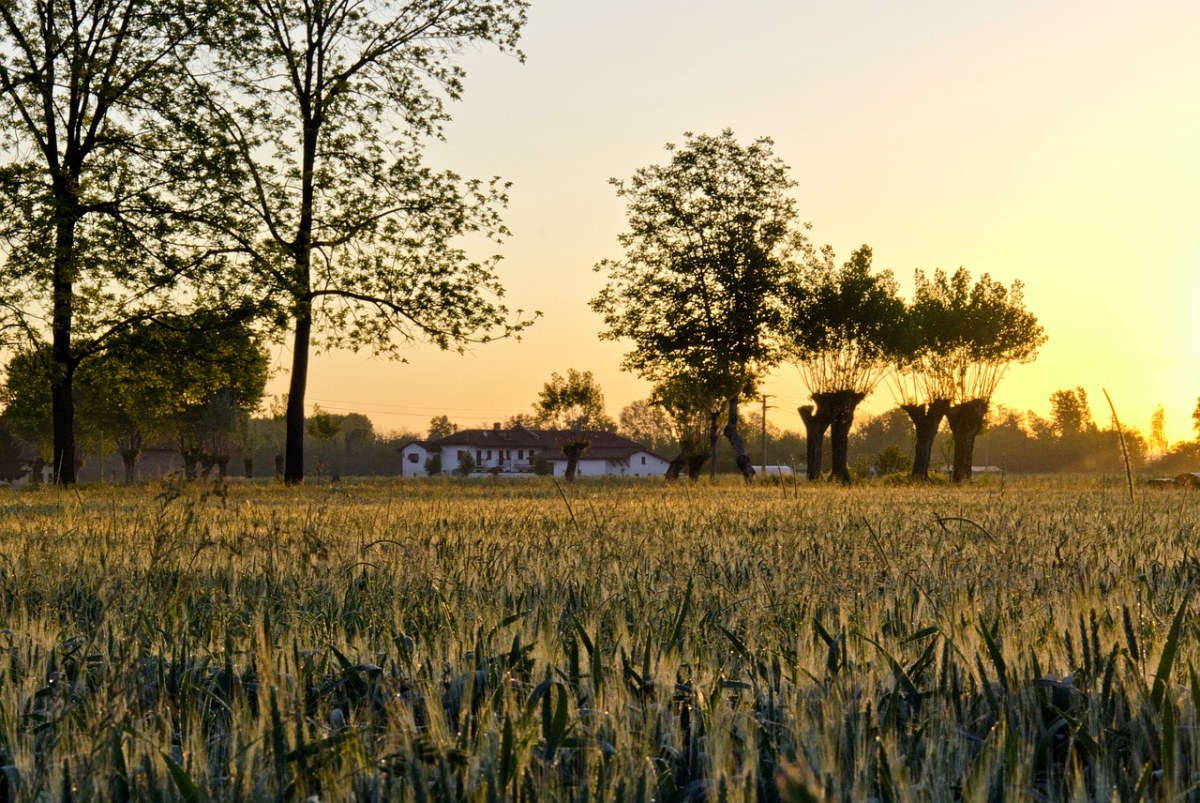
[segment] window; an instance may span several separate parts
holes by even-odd
[[[518,460],[523,460],[524,458],[524,450],[519,449],[518,452]]]
[[[486,457],[489,462],[492,458],[492,450],[488,449]]]
[[[476,463],[477,465],[482,463],[482,451],[478,449],[476,451]]]
[[[419,463],[419,455],[415,452],[411,452],[408,456],[408,461],[411,463]]]
[[[641,456],[641,465],[646,465],[646,458],[643,454],[643,456]]]

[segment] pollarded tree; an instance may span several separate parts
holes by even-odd
[[[807,275],[794,286],[788,328],[788,352],[799,368],[816,405],[799,408],[806,427],[808,478],[820,477],[822,442],[826,428],[830,430],[833,476],[847,483],[850,479],[848,460],[849,435],[857,405],[876,388],[900,349],[904,304],[899,298],[896,282],[890,272],[871,273],[872,249],[863,244],[840,269],[834,268],[830,251],[809,265]]]
[[[919,270],[916,275],[917,303],[924,297],[941,315],[940,321],[927,332],[924,358],[938,363],[936,370],[947,378],[953,389],[953,401],[946,414],[954,440],[953,478],[956,483],[970,480],[975,438],[983,428],[991,398],[1006,369],[1012,364],[1032,362],[1046,337],[1035,316],[1025,308],[1021,281],[1014,281],[1009,289],[984,273],[973,285],[968,271],[960,267],[952,276],[938,269],[930,280]]]
[[[915,434],[911,477],[927,481],[932,459],[932,451],[940,427],[955,400],[956,378],[952,361],[947,359],[943,349],[965,325],[962,319],[969,292],[966,285],[941,290],[918,270],[916,277],[916,286],[913,301],[906,306],[902,331],[902,344],[893,370],[889,375],[898,404],[912,422]]]
[[[0,307],[0,324],[22,328],[50,342],[54,477],[61,485],[74,483],[76,467],[74,377],[82,361],[106,347],[109,336],[172,305],[174,290],[208,262],[191,226],[221,204],[196,188],[192,166],[204,161],[203,153],[180,145],[179,130],[167,120],[171,108],[180,106],[178,64],[186,60],[204,22],[212,17],[206,3],[181,0],[90,0],[84,3],[14,0],[0,3],[0,134],[5,142],[7,162],[0,171],[0,240],[6,253],[0,271],[5,297]]]
[[[463,2],[440,0],[380,0],[296,3],[279,0],[245,0],[222,17],[221,34],[212,40],[213,73],[192,75],[215,136],[204,125],[202,133],[246,179],[239,195],[229,200],[244,218],[254,221],[262,237],[232,237],[231,245],[251,253],[262,293],[281,300],[293,334],[292,362],[286,414],[285,482],[298,484],[303,478],[304,411],[310,352],[316,338],[328,347],[365,348],[395,357],[401,344],[424,338],[445,350],[516,333],[527,323],[511,316],[499,299],[504,293],[496,274],[497,255],[475,261],[464,251],[463,238],[497,242],[507,233],[498,214],[507,200],[502,182],[464,181],[453,172],[432,170],[423,161],[424,141],[441,136],[447,102],[461,97],[464,74],[457,61],[465,49],[487,43],[513,54],[526,15],[526,0]]]
[[[565,470],[565,480],[574,481],[578,460],[591,444],[587,434],[588,430],[616,431],[616,425],[605,411],[603,394],[591,371],[568,370],[566,378],[554,371],[539,393],[538,401],[534,403],[533,422],[535,426],[569,430],[574,433],[562,444],[562,450],[567,459]]]
[[[605,318],[602,339],[630,339],[635,347],[626,354],[622,367],[657,383],[682,375],[697,379],[704,387],[716,389],[729,411],[724,431],[735,452],[738,467],[748,480],[755,474],[739,433],[739,402],[780,358],[779,334],[785,319],[785,292],[795,273],[795,255],[807,245],[790,191],[794,185],[783,162],[774,155],[769,137],[742,146],[728,129],[717,136],[686,134],[683,146],[668,145],[669,163],[639,169],[629,181],[612,179],[619,197],[626,199],[628,229],[619,236],[625,258],[600,262],[595,269],[608,273],[608,284],[590,305]]]

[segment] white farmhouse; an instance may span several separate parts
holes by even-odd
[[[577,476],[663,476],[670,462],[640,444],[615,433],[596,431],[530,429],[522,426],[504,429],[497,423],[491,429],[463,430],[437,440],[408,442],[401,450],[404,477],[427,475],[427,461],[439,456],[441,474],[454,474],[464,462],[462,455],[469,456],[473,472],[506,475],[532,475],[536,458],[544,459],[556,476],[564,476],[567,458],[562,451],[563,442],[582,438],[592,444],[580,457],[577,467]]]

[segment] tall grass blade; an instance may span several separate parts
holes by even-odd
[[[1123,430],[1113,403],[1106,389],[1102,389],[1111,411],[1114,424],[1117,431],[1123,458],[1130,502],[1134,502],[1134,486],[1130,458]]]
[[[1151,708],[1156,711],[1161,709],[1167,690],[1170,676],[1175,659],[1178,652],[1183,623],[1186,616],[1189,603],[1190,593],[1185,592],[1176,613],[1167,636],[1155,675],[1151,693]]]

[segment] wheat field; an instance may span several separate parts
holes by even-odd
[[[413,480],[292,489],[246,484],[14,491],[0,495],[0,800],[327,801],[1170,800],[1200,797],[1200,644],[1194,599],[1200,508],[1195,491],[1141,489],[1131,503],[1123,479],[1006,479],[966,487],[708,483]]]

